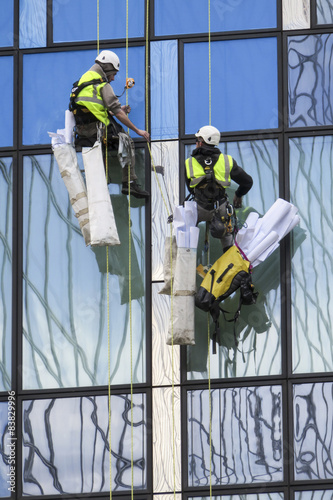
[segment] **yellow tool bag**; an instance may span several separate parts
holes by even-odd
[[[258,293],[254,291],[251,276],[251,263],[242,254],[238,248],[234,245],[223,254],[213,265],[207,272],[195,296],[195,305],[199,308],[210,313],[215,323],[215,330],[213,338],[215,351],[216,338],[219,334],[219,325],[218,320],[220,312],[226,313],[220,307],[219,303],[228,297],[240,287],[240,300],[238,309],[234,317],[231,321],[237,321],[242,304],[250,305],[255,304]]]

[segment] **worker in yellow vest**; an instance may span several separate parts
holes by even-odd
[[[233,229],[230,222],[233,209],[242,207],[242,198],[251,189],[253,182],[252,177],[243,170],[230,155],[222,154],[218,147],[220,140],[220,133],[218,129],[212,126],[203,126],[196,134],[196,147],[193,151],[191,157],[186,160],[185,165],[187,186],[192,197],[197,203],[198,211],[198,223],[204,221],[209,222],[210,230],[212,236],[220,239],[224,252],[233,245]],[[233,200],[233,208],[229,201],[225,190],[231,183],[231,179],[238,184]]]
[[[120,67],[119,57],[112,51],[103,49],[95,59],[95,63],[73,86],[69,108],[74,114],[76,122],[76,145],[92,146],[97,139],[101,127],[108,139],[108,143],[112,144],[112,139],[121,137],[122,142],[127,151],[128,163],[122,169],[122,194],[128,194],[128,165],[130,161],[130,193],[137,198],[149,198],[149,193],[141,189],[137,182],[137,177],[135,173],[135,150],[133,141],[114,117],[131,130],[148,141],[150,137],[147,131],[138,129],[128,118],[128,114],[131,110],[130,105],[122,106],[114,92],[110,84],[114,79]]]

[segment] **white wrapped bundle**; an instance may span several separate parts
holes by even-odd
[[[97,141],[92,148],[82,148],[82,155],[86,176],[88,199],[91,240],[91,246],[106,246],[119,245],[120,243],[113,210],[105,176],[104,165],[101,144]]]
[[[236,236],[235,241],[237,245],[243,252],[254,267],[264,261],[279,246],[279,242],[299,223],[300,219],[297,213],[297,208],[289,202],[279,198],[270,208],[262,218],[255,212],[250,213],[245,222],[244,227],[240,230]]]
[[[60,171],[61,176],[67,189],[72,207],[79,223],[86,245],[90,245],[90,231],[87,194],[85,184],[79,168],[75,149],[72,145],[64,143],[59,143],[52,148]]]

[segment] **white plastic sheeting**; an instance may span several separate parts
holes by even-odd
[[[173,291],[175,296],[184,295],[195,295],[196,291],[196,277],[197,255],[197,248],[187,248],[179,247],[177,250],[177,254],[175,270],[174,283]]]
[[[169,329],[166,344],[169,345],[195,345],[195,309],[194,296],[173,296],[171,300],[173,301],[172,314],[170,321]]]
[[[173,287],[175,267],[177,252],[177,247],[175,235],[171,237],[166,237],[165,241],[164,250],[164,261],[163,265],[164,281],[164,285],[158,293],[161,294],[171,295],[171,282]],[[172,240],[172,250],[170,247]]]
[[[185,201],[184,206],[176,206],[173,215],[173,229],[176,239],[178,247],[197,248],[199,235],[199,229],[200,228],[196,227],[198,217],[197,212],[197,203],[193,201]]]
[[[253,212],[249,214],[242,229],[237,234],[235,240],[236,244],[243,252],[252,265],[252,267],[255,267],[269,257],[279,245],[279,243],[300,221],[297,208],[289,202],[279,198],[275,202],[261,219],[257,213]]]
[[[86,245],[99,246],[106,246],[119,245],[120,243],[110,196],[106,181],[101,143],[97,141],[92,148],[82,148],[82,155],[86,177],[86,185],[79,169],[75,149],[73,145],[75,120],[73,113],[66,109],[65,114],[65,129],[58,129],[56,133],[48,131],[52,144],[52,148],[60,170],[61,175],[67,188],[72,206],[79,223]]]
[[[91,246],[106,246],[119,245],[120,243],[113,210],[105,176],[104,166],[101,143],[96,141],[93,147],[89,148],[82,148],[82,155],[86,177],[88,199],[91,241]]]
[[[165,284],[160,293],[166,293],[171,295],[171,281],[173,280],[172,295],[171,299],[172,303],[170,323],[167,341],[168,345],[195,345],[195,330],[194,326],[195,318],[195,305],[194,298],[196,291],[196,281],[197,249],[199,234],[199,228],[196,227],[197,221],[197,206],[196,202],[185,202],[184,206],[176,206],[173,215],[173,228],[172,251],[170,247],[171,241],[170,237],[166,238],[165,244],[164,277]]]
[[[59,143],[52,148],[56,159],[60,172],[62,178],[68,191],[70,201],[76,217],[77,217],[86,245],[90,245],[90,232],[89,217],[87,193],[85,184],[78,165],[76,152],[72,145],[64,143]]]

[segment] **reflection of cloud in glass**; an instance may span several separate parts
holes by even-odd
[[[289,115],[289,125],[301,127],[305,126],[309,127],[313,126],[332,125],[333,121],[332,106],[332,87],[331,83],[332,75],[332,63],[333,38],[332,34],[315,34],[317,35],[297,36],[292,36],[288,37],[288,93]]]
[[[293,348],[293,369],[294,373],[321,372],[332,371],[333,367],[332,336],[332,296],[330,291],[331,285],[333,260],[331,249],[333,245],[332,202],[332,170],[330,166],[332,162],[333,136],[290,138],[290,178],[291,202],[297,206],[301,220],[300,226],[306,233],[306,239],[295,254],[292,263],[292,318]],[[293,245],[295,245],[295,239],[293,234]]]
[[[303,384],[295,384],[293,388],[294,424],[294,471],[296,480],[304,480],[333,479],[332,441],[333,385],[330,381],[325,383]]]
[[[248,387],[228,389],[215,389],[211,391],[211,430],[209,426],[210,419],[209,390],[193,390],[188,392],[188,433],[189,461],[188,465],[189,485],[198,487],[209,485],[211,475],[212,485],[224,485],[281,481],[283,477],[282,438],[282,395],[280,386],[267,386],[265,387]],[[211,461],[210,458],[210,434],[211,436]]]
[[[333,24],[333,10],[332,1],[330,0],[316,0],[316,7],[317,23],[325,25],[326,24]]]
[[[1,158],[0,161],[0,343],[1,347],[0,360],[0,390],[8,390],[11,385],[10,381],[11,365],[11,309],[12,302],[11,298],[12,294],[12,158]]]
[[[131,454],[133,449],[134,479],[134,489],[143,489],[146,485],[146,420],[145,395],[135,394],[133,398],[133,440],[131,436],[131,404],[129,395],[111,395],[111,408],[112,470],[110,478],[109,461],[109,421],[107,396],[53,399],[23,402],[23,434],[24,494],[31,495],[69,493],[83,493],[109,491],[111,479],[113,491],[129,490],[131,486]]]
[[[221,333],[220,346],[216,355],[210,356],[211,378],[281,374],[280,315],[280,259],[278,250],[253,271],[253,282],[259,294],[256,305],[250,306],[243,306],[239,320],[236,325],[228,322],[239,306],[239,291],[224,302],[222,306],[228,313],[225,318],[220,314],[220,329]],[[222,153],[231,155],[242,168],[253,177],[253,187],[243,199],[243,209],[237,210],[238,226],[242,227],[250,211],[256,211],[263,216],[279,196],[278,171],[278,140],[261,140],[220,143],[219,147]],[[192,379],[208,378],[207,356],[208,336],[207,315],[196,308],[196,346],[192,346],[188,351],[188,377]],[[221,255],[220,241],[210,237],[209,260],[211,264]],[[201,233],[198,252],[200,262],[206,265],[207,255],[204,251],[204,241],[205,225],[201,223]],[[229,199],[232,199],[237,186],[234,182],[228,189]],[[190,155],[193,146],[187,146],[186,157]],[[238,349],[235,344],[235,332],[239,343]],[[212,322],[209,330],[214,331]]]
[[[23,293],[23,379],[25,388],[35,388],[101,385],[107,384],[108,362],[107,348],[108,342],[108,324],[110,329],[111,381],[116,384],[130,383],[130,325],[129,293],[128,204],[126,196],[112,195],[117,225],[122,236],[122,246],[109,248],[109,305],[107,301],[106,247],[93,249],[86,247],[69,201],[68,195],[53,157],[48,155],[24,158],[24,251],[23,270],[24,274]],[[132,322],[133,382],[143,382],[145,378],[145,343],[144,256],[145,248],[144,203],[131,208],[132,301],[131,308]]]

